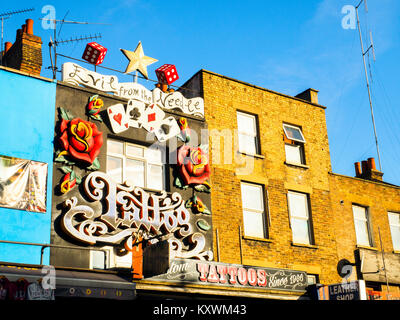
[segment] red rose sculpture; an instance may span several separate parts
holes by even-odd
[[[98,130],[95,124],[78,118],[75,118],[71,120],[62,120],[60,127],[61,135],[60,140],[66,152],[72,157],[87,164],[92,164],[98,155],[103,142],[102,132]]]
[[[192,147],[184,145],[179,148],[178,153],[178,158],[177,160],[180,174],[183,181],[186,185],[193,184],[204,184],[210,176],[210,168],[208,159],[208,155],[199,147]]]

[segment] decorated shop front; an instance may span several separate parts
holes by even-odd
[[[142,250],[166,240],[173,258],[209,261],[213,260],[210,185],[209,180],[210,174],[207,145],[199,143],[201,131],[207,127],[204,118],[204,105],[202,97],[186,98],[185,93],[172,90],[170,84],[179,78],[174,65],[166,64],[155,70],[159,81],[153,91],[137,82],[137,73],[133,82],[120,82],[117,76],[98,73],[71,62],[63,64],[62,82],[57,83],[53,178],[52,243],[59,246],[71,246],[79,250],[51,248],[51,263],[58,266],[91,269],[124,270],[137,280],[143,278]],[[121,50],[130,61],[126,72],[138,71],[147,79],[146,63],[157,60],[145,59],[141,42],[135,51]],[[90,52],[95,52],[89,47],[85,56],[90,60]]]

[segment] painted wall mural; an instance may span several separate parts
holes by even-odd
[[[205,249],[206,241],[204,234],[200,232],[196,232],[193,223],[197,223],[199,219],[195,222],[186,208],[185,203],[180,194],[176,192],[169,194],[163,190],[160,194],[151,194],[138,187],[127,184],[118,184],[103,172],[96,171],[89,174],[84,180],[83,189],[86,197],[92,201],[102,202],[104,212],[94,211],[91,206],[79,204],[76,196],[65,201],[65,206],[67,210],[63,216],[61,222],[63,230],[73,238],[87,244],[105,243],[112,244],[122,243],[140,230],[144,231],[144,239],[149,239],[155,236],[168,235],[171,250],[176,258],[195,258],[203,260],[212,260],[213,252]]]

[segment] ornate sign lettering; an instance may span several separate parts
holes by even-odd
[[[300,291],[304,291],[308,285],[307,280],[307,273],[302,271],[279,269],[255,267],[240,265],[229,264],[207,261],[200,261],[181,259],[175,259],[170,262],[169,268],[166,273],[149,278],[146,280],[156,280],[179,281],[203,284],[223,286],[246,287],[261,288],[273,290]]]
[[[86,69],[74,63],[68,62],[63,64],[62,69],[62,81],[76,85],[82,84],[81,85],[99,90],[105,92],[110,92],[120,97],[142,101],[148,104],[152,102],[152,92],[143,86],[137,83],[119,83],[117,77],[113,75],[109,76],[100,74]]]
[[[164,191],[157,195],[148,193],[139,187],[132,186],[127,184],[117,184],[103,172],[96,171],[88,175],[85,180],[83,186],[87,198],[92,201],[101,201],[106,212],[96,212],[88,205],[79,205],[76,196],[64,202],[68,211],[62,217],[61,224],[64,231],[74,238],[88,244],[103,243],[119,243],[139,230],[145,231],[144,239],[151,238],[156,235],[169,235],[169,241],[173,256],[184,258],[196,258],[204,260],[212,259],[212,251],[204,251],[206,241],[203,233],[195,232],[190,220],[190,215],[185,206],[185,202],[179,193],[168,194]]]
[[[199,97],[188,99],[184,97],[181,93],[177,91],[170,93],[166,93],[158,88],[153,89],[153,102],[158,104],[164,108],[170,110],[174,109],[178,109],[187,114],[195,115],[197,116],[204,117],[204,100]]]
[[[169,110],[177,109],[187,114],[204,117],[204,101],[201,97],[189,98],[185,98],[182,93],[177,91],[173,92],[164,92],[158,88],[156,88],[152,91],[135,82],[119,83],[117,77],[113,75],[109,76],[100,74],[96,72],[88,70],[74,63],[68,62],[63,64],[62,69],[62,81],[76,85],[81,85],[99,90],[99,91],[108,92],[120,97],[141,101],[147,104],[158,104],[163,108]]]

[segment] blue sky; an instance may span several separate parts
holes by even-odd
[[[310,87],[319,90],[319,102],[327,108],[326,112],[332,167],[336,173],[354,176],[354,162],[365,160],[369,157],[375,157],[378,164],[358,33],[356,29],[343,29],[341,8],[346,5],[357,5],[360,0],[341,0],[233,1],[221,0],[185,1],[181,0],[161,1],[156,0],[94,1],[31,1],[23,0],[14,5],[2,6],[2,12],[33,7],[35,11],[25,14],[15,15],[4,23],[4,40],[14,42],[16,29],[28,18],[34,18],[34,33],[42,37],[44,67],[50,66],[47,44],[53,32],[41,28],[42,6],[53,5],[56,10],[56,19],[62,19],[67,13],[66,20],[106,23],[112,25],[64,25],[58,39],[101,33],[102,38],[96,41],[108,48],[104,66],[124,71],[128,62],[119,49],[134,50],[141,40],[145,54],[160,61],[148,67],[149,78],[155,79],[155,69],[165,63],[176,64],[180,79],[174,84],[181,85],[200,69],[205,69],[263,87],[290,95],[295,95]],[[368,0],[368,14],[361,5],[359,12],[365,49],[369,43],[368,34],[372,31],[377,62],[370,57],[372,98],[381,157],[384,181],[400,185],[400,126],[399,121],[400,69],[399,58],[400,23],[398,17],[400,2],[395,0]],[[80,59],[86,43],[78,42],[57,47],[60,53]],[[43,69],[42,76],[52,77],[50,71]],[[120,80],[124,80],[124,75],[118,75]],[[60,58],[59,63],[68,61]]]

